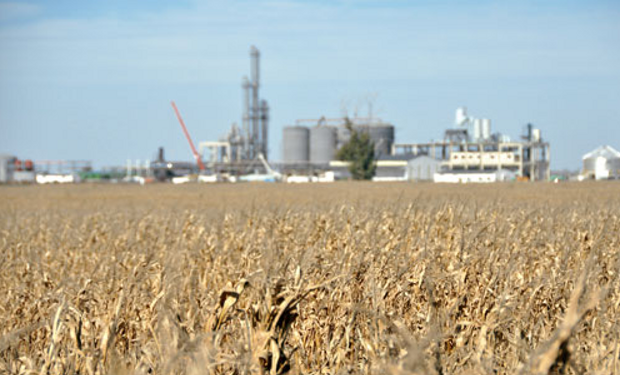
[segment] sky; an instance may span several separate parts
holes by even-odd
[[[191,152],[169,102],[174,99],[195,142],[220,139],[234,122],[241,123],[242,101],[241,79],[250,69],[249,48],[254,44],[261,52],[261,96],[269,102],[271,112],[269,151],[271,160],[281,159],[282,128],[300,118],[338,117],[347,114],[366,115],[371,102],[373,114],[395,125],[397,143],[441,140],[445,129],[454,126],[455,108],[466,105],[470,116],[491,119],[492,132],[501,132],[517,140],[528,122],[541,129],[543,138],[551,143],[551,169],[580,169],[582,155],[604,143],[620,150],[620,1],[435,1],[373,0],[293,1],[289,0],[167,1],[0,1],[0,153],[11,153],[23,159],[44,160],[76,159],[93,161],[96,167],[124,165],[127,159],[153,159],[159,146],[165,147],[167,160],[192,160]]]

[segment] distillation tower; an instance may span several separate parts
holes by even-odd
[[[243,130],[245,139],[244,152],[244,158],[247,160],[253,160],[257,158],[259,154],[263,154],[265,158],[268,158],[268,132],[269,110],[268,103],[264,100],[260,99],[259,93],[260,85],[260,51],[253,45],[250,50],[251,64],[251,72],[250,80],[246,77],[243,78],[242,88],[244,92]]]
[[[250,47],[250,78],[244,76],[242,80],[243,100],[242,127],[240,129],[235,123],[231,127],[229,132],[217,141],[200,142],[200,154],[206,156],[206,163],[208,168],[215,172],[243,172],[257,164],[260,154],[267,160],[269,149],[268,145],[269,109],[267,101],[260,98],[260,51],[254,46]],[[204,152],[209,151],[207,156]]]

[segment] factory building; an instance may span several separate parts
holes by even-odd
[[[446,181],[501,181],[518,178],[531,181],[550,180],[550,144],[543,140],[540,130],[528,123],[525,134],[517,142],[502,134],[492,133],[491,120],[487,118],[476,118],[468,116],[466,107],[457,108],[455,119],[455,127],[445,130],[443,141],[424,143],[395,143],[395,127],[377,118],[330,119],[298,120],[295,125],[285,127],[283,131],[283,152],[282,169],[289,173],[313,173],[318,170],[333,170],[342,178],[347,178],[345,164],[336,160],[337,151],[350,140],[350,127],[359,132],[368,134],[375,147],[376,171],[376,180]],[[445,179],[435,175],[446,173]]]
[[[402,157],[390,155],[381,155],[377,157],[376,163],[375,176],[373,177],[373,181],[406,181],[409,162],[414,156],[408,156]]]
[[[377,161],[376,178],[386,180],[394,179],[418,181],[436,180],[435,175],[444,173],[453,175],[464,174],[470,179],[473,174],[479,173],[496,180],[502,180],[506,176],[515,176],[520,179],[533,181],[550,180],[550,145],[542,138],[540,130],[528,123],[526,133],[516,142],[505,135],[493,132],[490,118],[469,116],[465,107],[456,109],[455,126],[445,131],[443,141],[423,143],[395,143],[395,126],[371,115],[367,117],[303,119],[297,120],[294,125],[284,127],[282,135],[282,158],[277,167],[279,176],[317,176],[329,171],[345,176],[345,172],[339,173],[344,165],[336,160],[338,152],[350,139],[352,130],[368,135],[374,146],[374,156]],[[194,148],[190,139],[190,145],[200,165],[203,156],[208,156],[199,171],[204,174],[232,176],[271,174],[268,158],[269,105],[260,96],[260,53],[253,45],[250,50],[250,78],[242,78],[243,100],[242,126],[232,125],[229,132],[217,141],[199,142],[199,153]]]
[[[441,161],[438,160],[425,155],[417,155],[409,160],[407,168],[407,174],[406,176],[407,180],[420,182],[423,181],[433,181],[434,177],[436,173],[440,172],[441,168]]]
[[[434,174],[440,171],[441,167],[441,162],[437,160],[424,155],[387,155],[380,156],[377,162],[376,174],[373,180],[378,181],[412,181],[416,182],[433,181]]]
[[[441,162],[442,169],[440,173],[447,173],[453,175],[461,173],[464,179],[471,178],[472,171],[490,174],[495,171],[506,171],[520,178],[533,181],[550,180],[550,144],[543,140],[540,129],[534,128],[531,124],[527,125],[525,134],[520,141],[511,141],[509,137],[498,133],[491,133],[491,121],[487,119],[479,119],[467,116],[466,108],[462,107],[456,110],[455,128],[445,130],[443,141],[424,143],[409,143],[393,144],[393,155],[411,154],[428,156]]]
[[[434,182],[439,183],[487,183],[513,181],[516,177],[516,173],[512,171],[506,170],[483,171],[477,170],[469,170],[467,171],[446,171],[442,173],[436,173],[434,176]]]
[[[587,179],[605,180],[606,179],[620,179],[620,152],[610,146],[606,145],[605,146],[601,146],[583,156],[582,159],[583,163],[582,178]]]
[[[407,172],[408,160],[396,159],[389,159],[376,160],[375,164],[376,164],[375,176],[373,177],[373,181],[407,181]],[[352,177],[349,170],[350,162],[335,160],[329,163],[329,169],[334,172],[336,179],[340,180],[345,179],[349,179]]]
[[[0,154],[0,183],[31,183],[35,182],[34,163],[30,160],[23,161],[12,155],[4,154]]]
[[[376,169],[373,181],[413,181],[417,182],[428,181],[433,181],[434,174],[440,170],[441,166],[441,162],[435,159],[422,155],[409,155],[403,156],[385,155],[379,157],[376,161]],[[332,161],[329,164],[331,170],[333,170],[339,179],[346,179],[351,177],[348,169],[349,163],[342,161]]]

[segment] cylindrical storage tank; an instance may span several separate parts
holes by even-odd
[[[394,126],[389,124],[381,124],[377,125],[356,125],[355,128],[356,131],[369,134],[370,139],[374,144],[375,157],[382,155],[391,155],[392,147],[394,140]]]
[[[307,163],[309,160],[309,130],[307,127],[299,126],[288,126],[283,129],[283,162],[291,164],[294,163]]]
[[[467,118],[467,108],[465,107],[459,107],[461,108],[457,108],[455,116],[455,124],[458,125],[456,126],[461,125],[466,122]]]
[[[370,139],[374,142],[375,148],[375,157],[382,155],[391,155],[392,150],[392,146],[394,142],[394,125],[385,124],[383,125],[377,125],[369,126],[368,130],[369,130]]]
[[[481,131],[482,135],[482,139],[486,140],[490,139],[491,129],[491,123],[490,119],[482,119],[481,121],[482,127]]]
[[[337,139],[337,128],[330,126],[317,126],[310,129],[310,163],[322,164],[327,163],[335,159]]]
[[[351,132],[350,131],[345,125],[342,125],[337,128],[337,148],[339,149],[345,144],[349,142],[351,136]]]
[[[595,157],[585,157],[583,160],[583,172],[586,174],[590,173],[593,174],[596,168],[596,163],[598,158],[594,156]]]
[[[583,173],[586,174],[590,173],[594,173],[596,160],[595,158],[585,158],[587,159],[583,159]]]
[[[540,142],[541,140],[541,133],[540,129],[535,128],[533,129],[532,130],[532,141],[536,142]]]
[[[608,165],[608,161],[605,157],[600,156],[595,159],[594,164],[595,164],[594,171],[594,175],[596,180],[600,180],[609,178],[610,174],[610,170]]]
[[[481,139],[482,133],[482,120],[480,119],[474,119],[473,126],[473,139],[474,141],[478,141]]]

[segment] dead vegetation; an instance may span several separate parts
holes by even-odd
[[[0,374],[540,374],[620,374],[620,284],[620,188],[619,184],[549,185],[536,184],[451,187],[431,185],[359,184],[293,187],[264,185],[171,187],[97,186],[0,188],[0,299]]]

